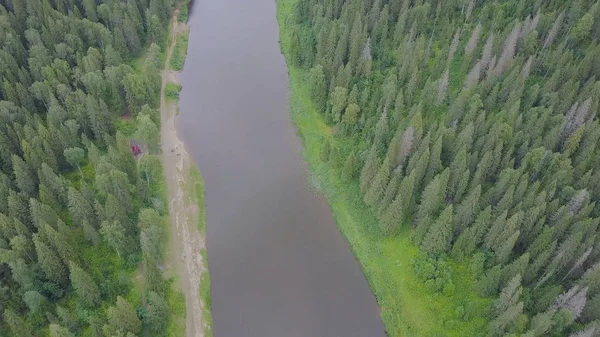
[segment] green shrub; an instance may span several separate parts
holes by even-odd
[[[178,22],[184,23],[182,22],[187,22],[188,16],[188,8],[187,4],[186,4],[181,7],[178,17]]]
[[[188,38],[187,33],[177,36],[176,44],[170,61],[170,67],[174,70],[179,71],[183,70],[186,55],[187,51]]]
[[[167,100],[175,99],[179,99],[179,94],[182,88],[180,84],[174,83],[168,83],[165,89],[165,93]]]

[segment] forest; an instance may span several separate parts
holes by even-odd
[[[339,224],[361,263],[382,308],[382,319],[389,336],[600,336],[600,125],[596,119],[600,101],[600,3],[593,0],[489,0],[282,0],[278,6],[283,48],[290,69],[292,114],[305,144],[307,161],[326,178],[324,186]],[[421,324],[407,324],[407,319],[426,311],[410,311],[431,298],[440,304],[442,315]],[[412,279],[394,268],[408,269],[417,281],[414,289],[402,290],[402,282]],[[402,294],[423,288],[428,293],[411,302]],[[341,195],[352,201],[355,185],[359,200],[348,205],[337,202]],[[410,264],[399,265],[408,251],[413,257]],[[473,295],[455,307],[454,303],[462,294]],[[364,208],[360,218],[352,225],[351,216]],[[301,101],[305,91],[309,102]]]
[[[160,74],[173,0],[82,0],[0,0],[0,336],[44,336],[57,337],[80,336],[164,336],[168,334],[172,307],[170,281],[163,277],[163,264],[167,206],[165,202],[159,135],[160,115],[157,109],[160,87]],[[130,142],[141,145],[143,156],[133,157]]]

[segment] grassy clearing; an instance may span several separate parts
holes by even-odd
[[[432,293],[416,275],[412,266],[413,261],[420,256],[421,252],[409,239],[409,233],[407,229],[395,237],[385,237],[380,233],[377,218],[367,206],[363,203],[357,182],[344,183],[339,179],[340,173],[321,161],[319,152],[323,137],[328,137],[332,145],[343,149],[352,146],[353,141],[332,136],[330,127],[326,125],[311,101],[310,97],[306,72],[288,64],[290,80],[290,106],[292,119],[297,127],[304,146],[304,155],[311,168],[312,178],[327,197],[337,223],[360,263],[381,307],[381,316],[389,336],[476,336],[486,326],[486,319],[481,316],[489,304],[489,300],[479,298],[472,289],[472,279],[467,262],[459,264],[451,261],[446,261],[450,266],[452,283],[456,286],[454,291],[447,295],[440,293]],[[290,16],[295,0],[283,0],[278,2],[278,19],[280,26],[282,46],[285,54],[288,43],[289,26],[286,19]]]
[[[181,32],[177,37],[176,44],[171,57],[170,64],[170,68],[174,70],[179,71],[183,70],[184,65],[187,52],[188,40],[189,31]]]

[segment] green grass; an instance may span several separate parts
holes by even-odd
[[[178,290],[176,284],[179,283],[175,280],[173,280],[171,287],[169,296],[168,300],[171,311],[171,316],[168,329],[167,330],[167,336],[185,336],[186,322],[186,302],[184,294]]]
[[[297,68],[288,61],[288,68],[290,79],[290,106],[292,119],[296,126],[304,146],[304,156],[311,168],[311,179],[327,197],[334,216],[341,232],[346,238],[360,263],[381,308],[381,317],[389,336],[457,336],[476,336],[482,331],[487,322],[482,316],[490,300],[479,298],[472,289],[473,280],[467,262],[461,263],[449,261],[452,281],[455,286],[455,292],[447,296],[440,293],[432,293],[416,275],[411,263],[422,252],[409,240],[409,230],[405,229],[397,237],[386,237],[381,234],[376,216],[362,201],[357,182],[344,183],[339,179],[339,170],[334,170],[320,160],[319,151],[322,138],[327,136],[334,147],[347,148],[352,146],[351,140],[332,136],[330,127],[326,125],[311,101],[306,71]],[[278,16],[284,53],[287,52],[289,26],[288,20],[296,0],[283,0],[278,2]]]
[[[199,212],[198,219],[198,228],[201,234],[205,235],[206,225],[205,213],[204,194],[204,183],[203,178],[198,168],[194,166],[190,172],[190,176],[191,180],[188,185],[194,187],[192,192],[197,203]]]
[[[194,165],[188,172],[187,177],[187,182],[184,187],[185,198],[194,201],[198,208],[198,229],[202,235],[205,235],[206,227],[204,195],[204,180],[198,168]],[[202,273],[199,288],[199,295],[205,305],[203,309],[204,332],[204,336],[211,337],[212,333],[211,297],[210,290],[210,277],[208,269],[207,250],[202,248],[201,253],[203,261],[203,265],[206,269]]]
[[[204,328],[204,337],[213,337],[212,328],[212,316],[211,312],[212,306],[211,302],[210,285],[210,278],[208,269],[205,269],[202,274],[200,284],[199,290],[200,296],[204,304],[203,313],[203,317],[205,325]],[[201,253],[203,260],[203,264],[206,268],[208,265],[207,254],[206,249],[202,249]]]
[[[167,83],[166,87],[165,88],[165,94],[167,101],[171,100],[175,100],[179,98],[179,94],[182,88],[181,84],[175,83]]]
[[[183,32],[177,36],[176,44],[171,57],[170,64],[170,68],[174,70],[179,71],[183,70],[184,65],[187,52],[188,38],[189,32]]]

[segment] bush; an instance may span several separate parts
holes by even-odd
[[[451,278],[450,267],[442,258],[435,258],[426,254],[421,254],[411,262],[417,277],[433,292],[439,293],[443,292],[444,295],[449,296],[453,295],[455,291],[455,286],[453,283]]]
[[[170,67],[175,70],[179,71],[183,70],[186,55],[187,51],[188,37],[186,33],[177,37],[176,43],[170,62]]]
[[[178,22],[184,23],[182,22],[187,22],[188,16],[188,6],[189,5],[185,4],[181,7],[178,17]]]
[[[177,99],[179,98],[179,94],[182,88],[180,84],[174,83],[168,83],[166,86],[165,90],[165,94],[167,99]]]

